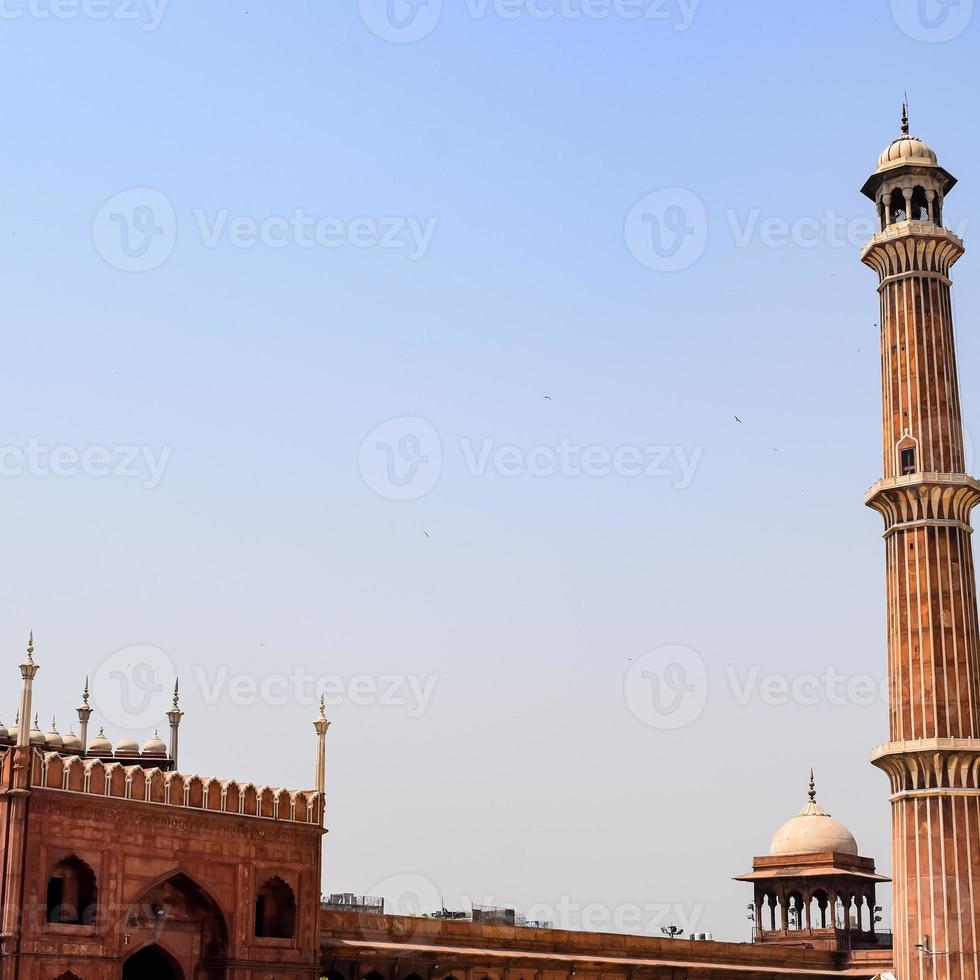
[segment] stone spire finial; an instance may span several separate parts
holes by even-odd
[[[33,632],[34,631],[30,630],[27,648],[27,654],[29,662],[33,663],[34,644],[33,643]]]
[[[815,803],[817,794],[815,784],[814,770],[811,768],[810,772],[809,793],[809,798],[811,803]]]
[[[322,798],[325,791],[326,747],[325,742],[330,723],[326,716],[325,703],[325,695],[321,694],[319,710],[319,716],[313,725],[318,739],[318,746],[316,776],[316,788],[321,797],[321,821],[324,814]]]
[[[179,678],[175,678],[175,684],[173,698],[173,706],[167,713],[170,726],[170,759],[175,770],[178,765],[179,727],[184,714],[179,705],[180,698],[179,693]]]
[[[326,735],[327,731],[330,727],[330,723],[326,716],[325,703],[325,695],[321,694],[319,709],[319,715],[314,724],[315,731],[319,735]]]
[[[86,674],[82,702],[77,710],[77,714],[80,724],[80,740],[83,754],[87,753],[88,745],[88,728],[89,722],[94,712],[89,702],[90,695],[89,682],[89,678]]]

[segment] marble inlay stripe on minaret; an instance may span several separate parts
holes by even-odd
[[[944,662],[952,658],[956,683],[957,705],[962,706],[964,694],[962,690],[960,677],[959,618],[957,614],[953,573],[953,553],[954,541],[949,529],[942,529],[941,539],[945,545],[945,566],[940,584],[941,606],[939,613],[942,639],[942,647]],[[970,679],[967,675],[966,705],[968,718],[960,718],[959,728],[966,737],[974,737],[973,726],[973,695],[970,686]],[[951,649],[947,645],[947,632],[949,632]],[[942,600],[948,593],[948,603]],[[959,713],[963,714],[961,706]]]

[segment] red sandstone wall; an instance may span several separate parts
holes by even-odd
[[[82,980],[118,980],[123,959],[154,938],[184,963],[187,977],[194,976],[194,957],[200,953],[186,946],[186,936],[169,936],[166,926],[156,938],[129,915],[135,901],[151,885],[180,871],[193,881],[223,909],[229,932],[230,962],[226,980],[279,980],[318,977],[317,962],[321,827],[34,788],[30,799],[27,890],[23,920],[21,980],[50,980],[69,970]],[[77,855],[95,871],[99,888],[99,912],[94,926],[52,926],[45,921],[45,893],[50,870],[68,855]],[[255,889],[272,876],[279,876],[292,887],[297,903],[297,924],[295,940],[258,939],[253,936]]]

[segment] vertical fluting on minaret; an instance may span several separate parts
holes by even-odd
[[[963,241],[941,225],[945,198],[956,182],[929,147],[911,135],[903,118],[903,134],[885,150],[863,192],[877,204],[880,230],[863,251],[863,261],[878,273],[881,310],[884,478],[869,492],[868,502],[885,520],[890,742],[874,750],[873,762],[889,775],[892,785],[895,972],[899,980],[980,980],[980,637],[970,515],[980,498],[980,483],[967,476],[953,325],[950,270],[964,253]]]

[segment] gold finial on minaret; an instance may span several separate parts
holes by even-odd
[[[27,647],[27,654],[29,662],[33,663],[34,644],[33,643],[33,632],[31,629],[29,632],[29,637]]]
[[[817,794],[816,792],[814,771],[811,767],[810,773],[809,792],[809,798],[811,803],[815,803]]]
[[[908,98],[906,92],[905,96],[905,100],[903,104],[902,127],[902,131],[903,135],[908,136],[910,133]]]

